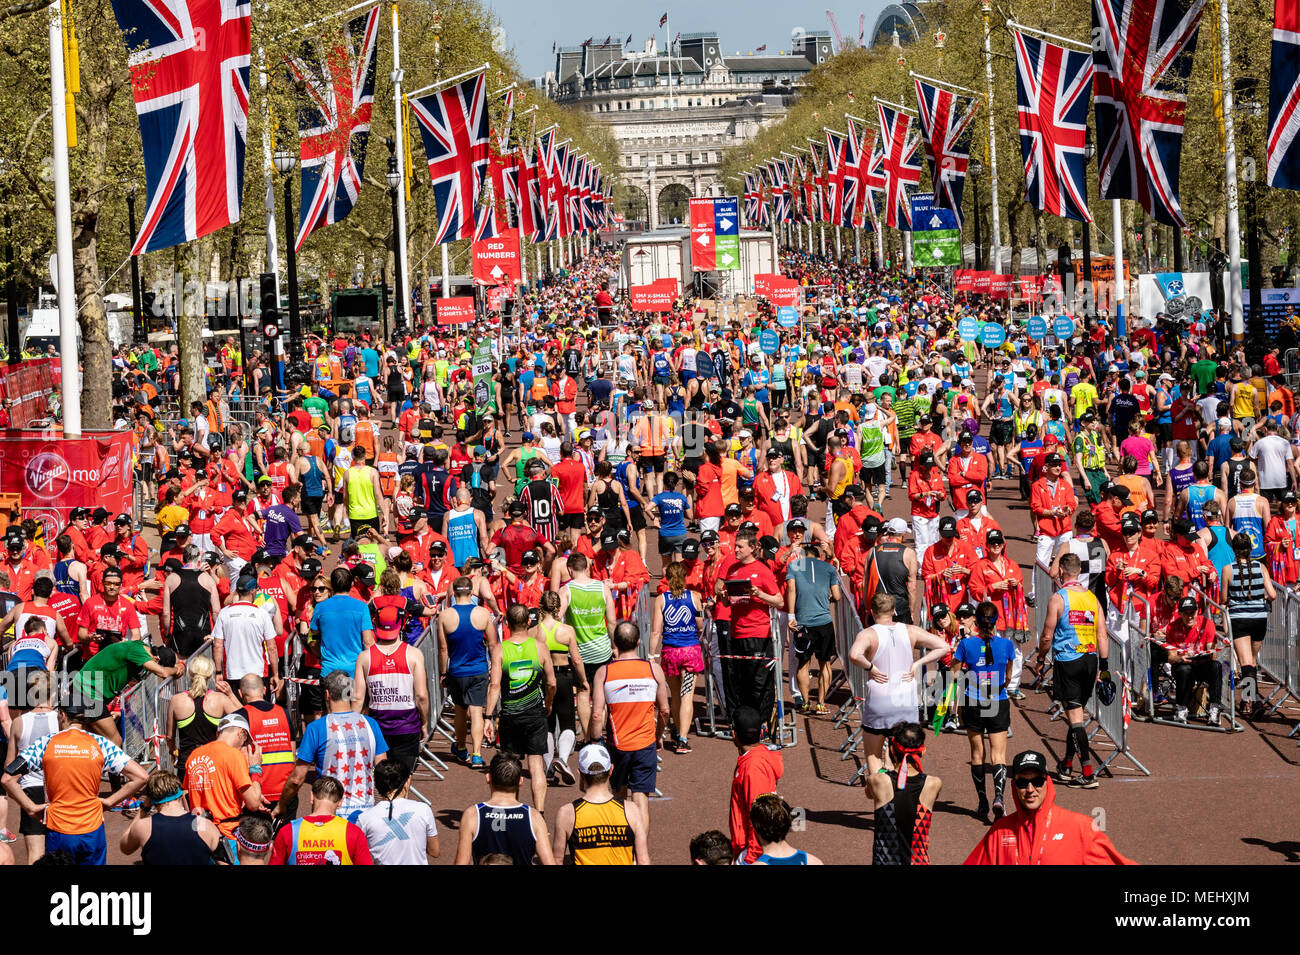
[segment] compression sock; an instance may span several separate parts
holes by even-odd
[[[994,797],[995,801],[999,801],[1003,799],[1004,792],[1007,775],[1007,764],[994,764],[993,768],[994,790]]]
[[[976,793],[981,801],[986,800],[986,766],[982,763],[978,765],[971,764],[970,770]]]
[[[554,758],[555,750],[555,739],[554,734],[548,732],[547,736],[546,751],[544,758],[544,765],[549,768]]]
[[[1239,686],[1242,692],[1242,704],[1254,704],[1259,698],[1257,679],[1257,666],[1242,665],[1240,669],[1240,677]]]
[[[1061,767],[1067,771],[1072,768],[1073,760],[1076,753],[1076,740],[1072,727],[1067,732],[1064,758],[1061,763]]]
[[[1093,776],[1094,771],[1091,761],[1085,724],[1073,724],[1070,728],[1070,734],[1075,742],[1075,747],[1080,757],[1081,770],[1085,778]]]
[[[557,757],[561,763],[567,764],[570,756],[574,748],[576,736],[574,731],[570,729],[566,729],[561,732],[557,743]]]

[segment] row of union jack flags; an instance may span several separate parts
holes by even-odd
[[[202,237],[240,220],[248,118],[252,4],[247,0],[112,0],[115,16],[127,39],[132,86],[140,127],[147,188],[146,211],[132,254],[160,250]],[[555,143],[555,129],[510,140],[513,92],[509,92],[505,127],[490,139],[486,75],[481,73],[424,96],[409,99],[410,113],[418,123],[428,161],[438,217],[437,242],[493,237],[514,222],[532,242],[583,234],[603,227],[613,210],[600,167],[567,142]],[[346,21],[332,43],[307,43],[285,62],[289,75],[304,93],[298,116],[302,190],[295,247],[300,249],[311,234],[348,216],[361,191],[373,108],[380,9],[378,5]]]
[[[1179,200],[1181,152],[1186,116],[1186,89],[1206,0],[1092,0],[1092,49],[1071,49],[1025,30],[1013,29],[1018,115],[1026,200],[1037,209],[1072,219],[1091,221],[1086,176],[1089,92],[1095,119],[1100,199],[1136,199],[1155,220],[1183,229],[1187,225]],[[822,222],[842,226],[911,228],[907,195],[919,186],[923,146],[937,205],[953,210],[961,221],[963,191],[978,97],[916,78],[917,114],[878,100],[879,137],[865,142],[866,123],[846,115],[846,132],[826,131],[826,142],[810,141],[807,165],[801,155],[784,153],[744,173],[746,215],[751,225]],[[1266,158],[1268,185],[1300,190],[1300,0],[1275,0]]]

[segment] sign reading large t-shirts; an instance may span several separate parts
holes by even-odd
[[[691,267],[693,272],[740,270],[738,200],[734,197],[706,198],[690,199],[691,239]]]
[[[520,259],[520,234],[517,228],[505,229],[499,236],[473,241],[473,278],[478,284],[493,285],[506,285],[520,282],[522,278]]]

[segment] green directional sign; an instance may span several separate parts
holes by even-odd
[[[716,271],[740,270],[739,236],[728,236],[718,235],[715,239],[715,255]]]
[[[913,233],[913,262],[916,267],[961,266],[961,236],[958,230],[933,230]]]

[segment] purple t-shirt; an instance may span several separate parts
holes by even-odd
[[[264,526],[264,548],[269,556],[282,557],[287,553],[287,540],[300,533],[302,529],[298,515],[289,505],[277,504],[263,510]]]

